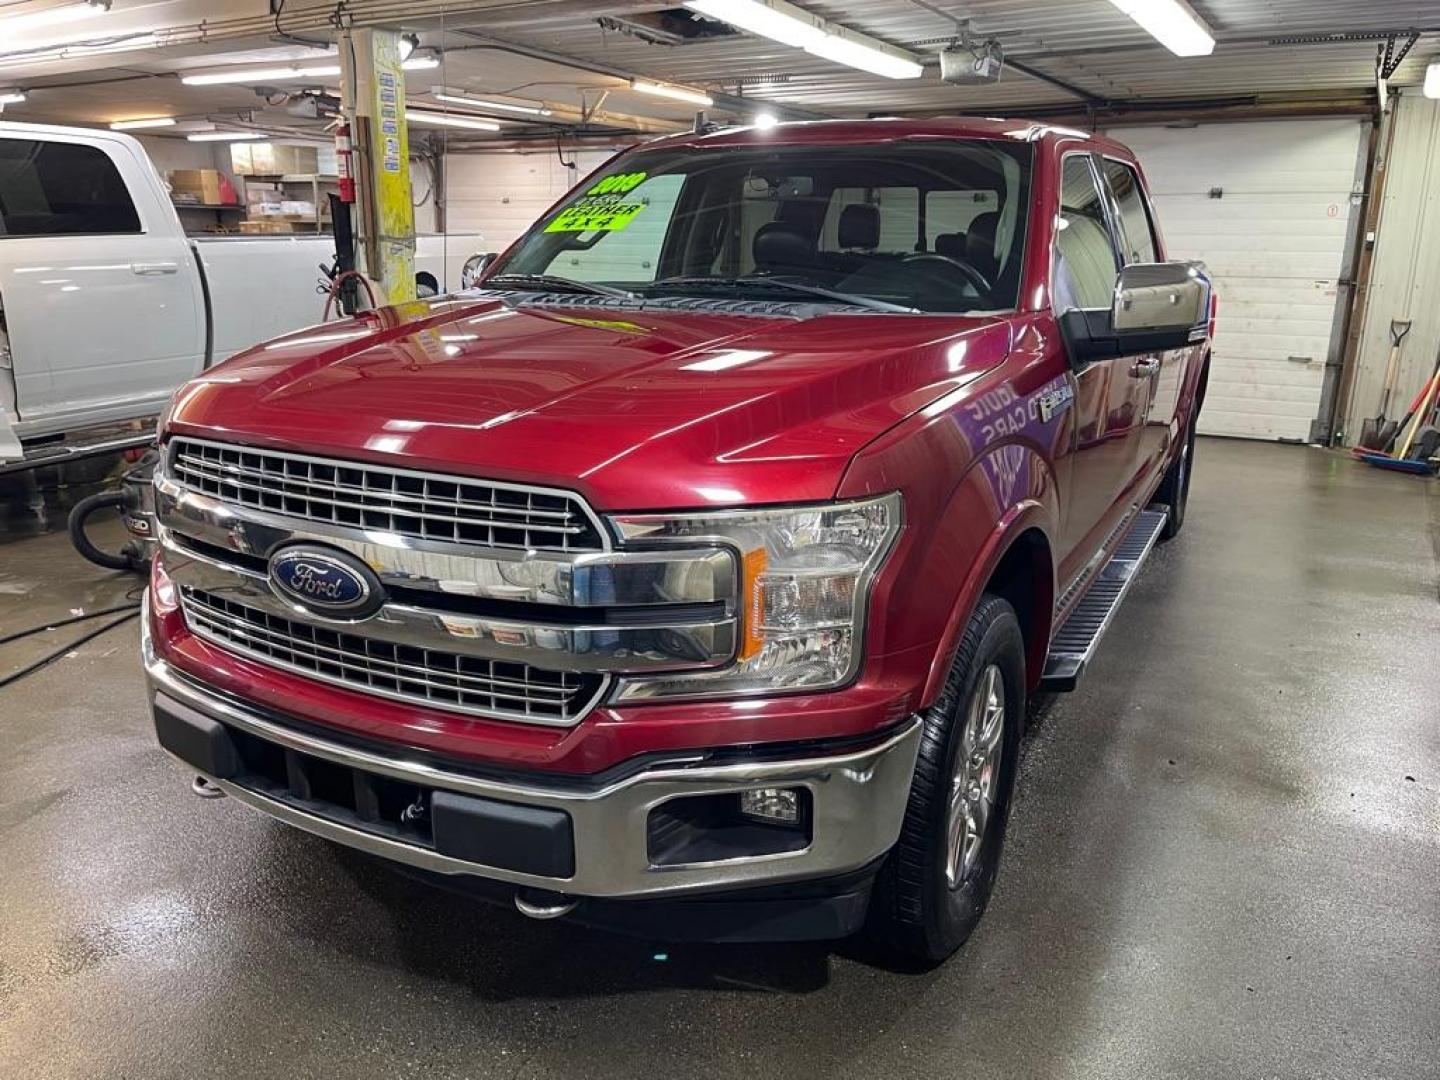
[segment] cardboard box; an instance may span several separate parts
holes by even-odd
[[[317,147],[282,145],[264,142],[231,145],[233,171],[243,175],[262,175],[315,174],[318,168]]]
[[[187,197],[182,201],[209,205],[217,205],[235,201],[233,189],[219,171],[212,169],[192,169],[188,170],[173,170],[168,174],[172,195]],[[230,197],[226,199],[227,189]]]
[[[281,220],[249,220],[239,223],[239,229],[242,234],[278,234],[293,233],[295,229],[292,222]]]
[[[250,176],[254,171],[252,167],[252,147],[249,143],[241,142],[231,143],[230,150],[232,172],[238,176]]]

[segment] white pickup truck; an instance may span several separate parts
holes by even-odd
[[[207,367],[256,342],[321,321],[320,266],[334,261],[334,242],[330,236],[187,237],[163,182],[137,139],[110,131],[0,122],[0,464],[34,458],[58,439],[159,413],[174,388]],[[480,251],[479,235],[417,236],[416,275],[442,292],[461,288],[464,264]]]

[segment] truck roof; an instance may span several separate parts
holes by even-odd
[[[105,141],[127,145],[138,151],[141,155],[148,158],[142,144],[130,134],[102,128],[0,120],[0,137],[30,138],[57,137],[64,140],[89,141]]]
[[[787,122],[764,128],[753,126],[726,127],[706,132],[689,132],[665,137],[646,143],[646,147],[707,147],[763,145],[839,145],[885,141],[936,139],[967,139],[1010,140],[1026,142],[1056,142],[1064,140],[1081,140],[1129,158],[1131,152],[1120,143],[1100,134],[1067,127],[1024,120],[1007,120],[1002,118],[957,116],[933,118],[891,118]]]

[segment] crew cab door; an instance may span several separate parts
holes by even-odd
[[[1140,471],[1142,484],[1156,479],[1155,474],[1163,468],[1173,439],[1177,437],[1178,412],[1188,364],[1199,351],[1195,346],[1139,354],[1133,367],[1146,364],[1150,369],[1148,397],[1140,437]],[[1137,168],[1127,162],[1108,157],[1101,160],[1101,169],[1110,197],[1121,255],[1125,265],[1160,262],[1164,256]]]
[[[1154,388],[1154,357],[1143,354],[1090,359],[1073,365],[1075,384],[1075,439],[1063,530],[1067,560],[1061,571],[1077,570],[1096,552],[1137,498],[1143,474],[1142,433]],[[1121,262],[1114,221],[1092,154],[1078,151],[1065,154],[1061,160],[1060,204],[1053,258],[1052,301],[1057,318],[1069,310],[1108,311],[1112,305]]]
[[[199,271],[150,164],[136,145],[126,140],[13,130],[0,133],[0,300],[14,373],[17,409],[24,428],[49,431],[159,411],[173,388],[201,369],[205,346],[205,316]]]

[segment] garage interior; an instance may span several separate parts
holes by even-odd
[[[874,117],[992,116],[1102,132],[1131,147],[1143,166],[1170,255],[1206,263],[1220,306],[1185,533],[1149,560],[1077,693],[1032,698],[1005,865],[983,923],[957,956],[934,971],[888,971],[856,944],[688,945],[621,937],[481,905],[224,802],[199,802],[155,744],[133,611],[143,578],[86,563],[65,532],[70,507],[113,484],[135,453],[81,453],[47,436],[36,461],[0,465],[0,1023],[0,1077],[319,1076],[751,1076],[759,1069],[800,1076],[1193,1077],[1440,1077],[1440,490],[1434,477],[1375,469],[1352,456],[1367,419],[1425,398],[1440,348],[1440,9],[1402,0],[1190,0],[1215,42],[1209,55],[1176,56],[1110,0],[851,0],[803,8],[924,68],[917,78],[884,78],[745,31],[688,5],[560,0],[349,1],[115,0],[101,5],[18,0],[0,5],[0,124],[78,126],[133,134],[163,176],[186,234],[217,238],[330,236],[343,44],[367,29],[401,34],[414,233],[437,235],[446,257],[502,251],[614,152],[704,123],[757,126]],[[999,65],[993,79],[942,80],[942,52]],[[98,523],[95,542],[114,550],[126,539],[118,519]],[[315,322],[328,284],[316,270]]]

